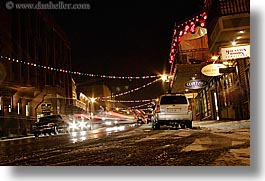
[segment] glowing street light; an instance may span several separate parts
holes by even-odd
[[[161,76],[162,81],[166,81],[168,78],[168,76],[164,74],[162,75]]]
[[[161,74],[161,78],[163,82],[169,82],[171,78],[172,80],[173,76],[168,75],[164,74],[162,76]]]
[[[96,98],[92,97],[91,99],[90,97],[91,107],[91,115],[93,118],[94,107],[94,103],[96,100]]]
[[[90,98],[91,103],[94,103],[96,100],[96,98]]]

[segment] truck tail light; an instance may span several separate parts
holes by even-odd
[[[190,104],[188,107],[188,111],[192,111],[192,108]]]
[[[156,112],[160,112],[160,107],[159,104],[156,108]]]

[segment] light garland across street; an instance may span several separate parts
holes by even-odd
[[[59,72],[77,75],[93,77],[97,77],[113,79],[141,79],[158,78],[148,83],[141,86],[124,92],[109,96],[103,97],[96,97],[95,99],[100,100],[98,101],[118,102],[122,103],[123,102],[132,103],[136,103],[149,102],[145,104],[132,107],[130,108],[136,108],[145,106],[151,104],[155,99],[135,100],[111,100],[111,98],[113,98],[129,94],[144,88],[153,84],[161,80],[163,80],[163,76],[159,75],[143,76],[113,76],[101,75],[91,74],[76,72],[71,71],[57,68],[49,67],[51,66],[46,66],[30,62],[23,61],[16,59],[0,55],[0,59],[2,60],[6,60],[11,61],[15,63],[20,63],[26,66],[31,66],[37,68],[41,68],[46,70]]]
[[[44,65],[38,64],[32,62],[19,60],[14,58],[9,57],[1,55],[0,54],[0,58],[3,60],[6,60],[11,61],[15,63],[20,63],[27,66],[31,66],[37,68],[45,69],[46,70],[58,72],[70,74],[83,76],[94,77],[104,78],[111,79],[130,79],[128,80],[135,79],[149,79],[162,77],[159,75],[153,75],[135,76],[120,76],[108,75],[104,75],[88,73],[83,73],[76,71],[67,70],[59,68],[52,67]]]
[[[139,108],[153,104],[151,103],[153,102],[148,102],[150,103],[147,103],[135,106],[130,107],[128,108],[134,109]]]
[[[159,80],[163,80],[161,78],[159,79],[155,79],[155,80],[141,86],[134,89],[131,89],[131,90],[120,93],[110,96],[101,97],[97,97],[97,99],[109,99],[115,97],[121,96],[134,92],[146,87],[151,85],[159,81]]]
[[[105,102],[111,102],[126,103],[136,103],[149,102],[157,100],[155,99],[150,99],[136,100],[114,100],[108,99],[106,100],[100,99],[100,101]]]

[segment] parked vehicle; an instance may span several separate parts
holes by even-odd
[[[39,118],[39,121],[35,122],[33,125],[33,133],[35,137],[38,137],[43,134],[44,135],[48,134],[49,135],[61,133],[66,133],[68,129],[68,124],[63,120],[61,115],[48,115],[50,116],[46,116]]]
[[[192,128],[192,110],[188,100],[185,95],[186,94],[163,94],[165,95],[161,95],[155,109],[154,118],[152,121],[152,128],[155,129],[160,129],[160,126],[163,125],[179,127],[184,128]]]

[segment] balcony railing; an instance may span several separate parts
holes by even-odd
[[[205,4],[206,8],[207,16],[208,16],[207,21],[207,29],[209,35],[212,31],[214,27],[217,22],[219,17],[238,14],[250,13],[250,0],[207,0],[207,3]]]
[[[223,16],[235,14],[248,13],[250,13],[250,0],[208,0],[206,6],[208,13],[208,17],[211,17],[211,15]]]

